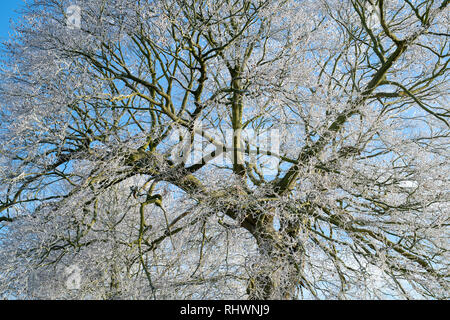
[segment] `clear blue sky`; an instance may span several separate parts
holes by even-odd
[[[19,16],[14,12],[23,5],[23,0],[0,0],[0,41],[3,41],[7,39],[10,31],[10,19],[15,19]]]

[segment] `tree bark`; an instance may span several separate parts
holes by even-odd
[[[257,241],[261,258],[259,262],[253,265],[252,272],[247,289],[248,297],[249,300],[289,300],[296,299],[296,293],[300,280],[301,270],[297,255],[301,247],[297,246],[293,247],[286,245],[286,241],[278,231],[274,229],[272,219],[267,219],[257,227],[257,231],[254,235]]]

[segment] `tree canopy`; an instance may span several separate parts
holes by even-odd
[[[159,299],[446,299],[449,295],[448,283],[450,142],[448,97],[449,29],[448,0],[109,0],[80,0],[75,4],[65,0],[34,0],[26,4],[11,39],[4,43],[0,85],[0,298]]]

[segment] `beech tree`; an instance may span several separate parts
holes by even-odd
[[[36,0],[25,3],[10,39],[4,43],[1,75],[0,186],[0,297],[8,299],[358,299],[448,299],[450,139],[448,98],[449,28],[448,0],[109,0]]]

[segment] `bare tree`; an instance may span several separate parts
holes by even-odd
[[[28,298],[165,299],[261,299],[448,298],[449,142],[448,76],[449,48],[448,0],[352,0],[348,1],[330,0],[146,0],[80,0],[76,4],[63,0],[36,0],[26,6],[12,39],[5,44],[1,83],[0,238],[0,296]]]

